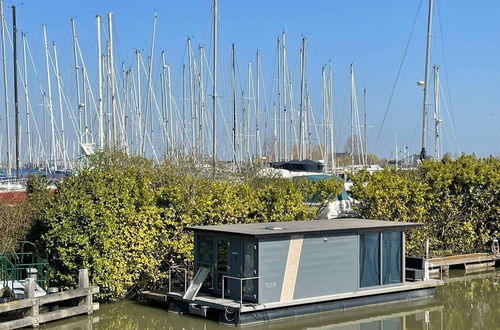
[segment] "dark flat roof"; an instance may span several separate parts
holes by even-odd
[[[369,231],[405,230],[423,226],[423,224],[415,223],[389,221],[349,218],[342,218],[344,219],[321,220],[299,221],[277,222],[241,224],[221,225],[214,225],[187,227],[187,229],[197,232],[216,233],[221,234],[250,236],[255,237],[288,235],[293,234],[318,233],[332,233]],[[268,229],[273,227],[278,229]]]

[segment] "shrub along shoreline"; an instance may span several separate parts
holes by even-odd
[[[255,169],[249,168],[238,172],[218,171],[215,178],[208,172],[188,161],[178,166],[167,162],[157,165],[144,158],[129,156],[121,152],[107,150],[93,156],[86,167],[58,184],[56,193],[50,193],[43,178],[34,176],[28,179],[27,200],[15,206],[0,206],[0,249],[0,253],[15,250],[17,241],[26,239],[36,243],[50,263],[52,285],[75,286],[73,275],[79,268],[88,268],[92,284],[101,286],[100,301],[114,301],[129,297],[144,289],[154,289],[165,285],[170,265],[189,265],[192,260],[193,236],[184,230],[186,226],[314,219],[318,210],[333,196],[339,195],[343,183],[335,179],[316,182],[257,176]],[[465,155],[453,161],[445,157],[442,161],[425,161],[418,169],[404,170],[388,168],[372,174],[362,171],[353,175],[352,195],[357,201],[355,209],[359,217],[385,220],[426,223],[425,228],[410,232],[407,238],[407,250],[409,254],[422,255],[423,240],[428,237],[434,254],[446,255],[485,251],[485,245],[493,235],[500,235],[500,160],[496,158],[479,159]],[[316,195],[321,205],[312,208],[304,203],[304,199]]]
[[[314,219],[316,210],[303,203],[305,197],[318,194],[322,202],[326,203],[329,196],[337,196],[341,190],[341,183],[335,179],[316,183],[306,180],[292,180],[275,177],[258,177],[251,168],[241,172],[220,171],[215,178],[188,162],[182,165],[174,165],[167,162],[154,166],[150,161],[140,157],[130,157],[121,152],[107,151],[91,157],[89,166],[59,183],[53,197],[48,196],[41,179],[34,177],[29,179],[37,186],[27,199],[40,200],[33,220],[36,228],[30,237],[42,249],[46,252],[51,269],[51,280],[61,286],[72,286],[76,284],[72,276],[79,268],[88,268],[92,284],[100,286],[100,300],[113,301],[128,297],[144,289],[164,285],[171,265],[189,265],[193,258],[193,235],[183,230],[186,226]]]
[[[427,160],[416,169],[408,170],[388,168],[370,175],[365,172],[360,172],[353,176],[352,196],[357,200],[356,211],[361,217],[387,220],[425,223],[426,227],[408,233],[407,252],[414,255],[423,255],[423,241],[429,237],[432,255],[443,256],[487,251],[487,245],[492,236],[500,236],[500,159],[492,157],[479,159],[472,155],[463,155],[454,161],[445,156],[441,161]]]

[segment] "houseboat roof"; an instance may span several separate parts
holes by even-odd
[[[293,234],[324,233],[342,233],[355,232],[376,231],[405,230],[423,226],[423,224],[417,223],[387,221],[364,219],[346,218],[344,219],[308,221],[297,221],[277,222],[259,223],[220,225],[214,225],[187,227],[187,229],[197,232],[234,235],[241,236],[262,237],[288,235]]]

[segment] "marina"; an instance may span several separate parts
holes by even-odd
[[[0,329],[41,328],[51,330],[104,329],[253,329],[426,330],[497,329],[500,322],[500,234],[499,215],[500,159],[498,155],[497,66],[491,54],[498,53],[499,4],[491,0],[476,4],[428,0],[382,3],[274,1],[255,4],[225,0],[155,2],[89,1],[62,4],[54,0],[44,3],[0,2],[0,311]]]

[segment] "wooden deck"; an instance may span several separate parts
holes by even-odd
[[[470,254],[451,256],[430,259],[428,260],[431,271],[438,272],[447,272],[451,268],[458,268],[468,270],[482,269],[491,267],[495,267],[496,263],[500,260],[500,254],[482,253],[473,253],[475,254]]]

